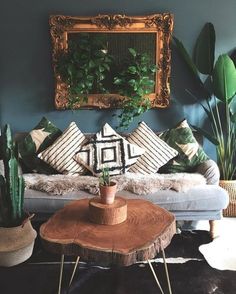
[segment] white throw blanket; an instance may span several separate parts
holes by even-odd
[[[126,190],[141,195],[146,195],[161,190],[171,189],[177,191],[185,192],[192,187],[198,185],[206,184],[206,179],[202,175],[195,173],[158,174],[145,175],[133,173],[125,173],[127,174],[112,177],[112,181],[117,182],[117,191]],[[98,194],[99,180],[97,177],[89,176],[83,176],[61,175],[62,174],[54,175],[32,174],[24,174],[25,184],[26,182],[26,188],[41,191],[53,195],[63,195],[74,191],[85,190],[92,194]]]

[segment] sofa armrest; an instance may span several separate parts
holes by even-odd
[[[205,161],[196,167],[196,172],[202,174],[206,179],[206,181],[208,185],[217,185],[219,184],[220,174],[219,169],[215,161],[214,161],[210,159]]]

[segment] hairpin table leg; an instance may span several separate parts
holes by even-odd
[[[151,263],[149,259],[148,262],[148,263],[152,272],[156,282],[162,294],[164,294],[163,290],[160,284],[155,272]]]
[[[60,272],[59,281],[58,290],[58,294],[61,294],[61,286],[62,282],[63,272],[64,258],[64,254],[62,254],[61,257]]]
[[[164,264],[166,275],[168,285],[169,293],[170,294],[172,294],[171,286],[169,276],[167,265],[165,257],[165,254],[164,249],[160,249],[162,250],[162,253]]]
[[[77,268],[79,261],[80,257],[78,256],[75,263],[73,271],[71,277],[69,284],[69,288],[72,282]]]

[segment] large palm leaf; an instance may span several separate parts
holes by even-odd
[[[211,75],[213,70],[214,65],[215,51],[215,32],[214,27],[212,23],[206,23],[200,33],[196,42],[194,52],[193,60],[200,73],[205,74]]]
[[[236,71],[235,66],[232,60],[227,54],[222,54],[224,55],[220,55],[215,65],[213,72],[213,89],[215,96],[223,102],[230,102],[230,101],[235,94],[236,92]]]

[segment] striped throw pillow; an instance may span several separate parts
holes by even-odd
[[[77,150],[79,150],[86,141],[85,135],[80,131],[75,122],[71,122],[67,129],[63,133],[54,143],[45,150],[38,155],[38,157],[50,165],[59,172],[65,174],[81,174],[85,173],[86,169],[81,165],[74,160],[73,157]]]
[[[127,139],[130,143],[135,144],[144,149],[145,149],[145,152],[129,170],[131,172],[137,173],[148,174],[156,173],[160,167],[166,164],[170,160],[178,155],[178,152],[162,140],[147,126],[145,122],[140,122],[138,128],[131,133]]]

